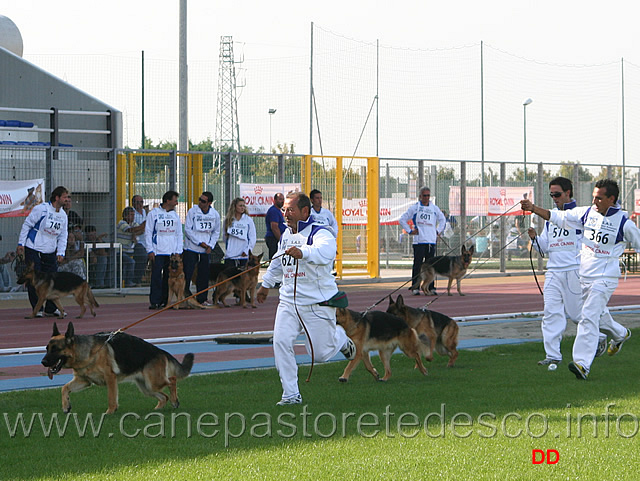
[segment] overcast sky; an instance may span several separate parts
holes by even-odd
[[[595,64],[623,58],[640,65],[638,17],[640,9],[636,3],[628,0],[530,0],[444,1],[374,0],[325,0],[320,2],[281,0],[270,1],[258,0],[190,0],[188,4],[189,29],[188,52],[189,60],[217,60],[220,35],[232,35],[234,40],[254,45],[277,45],[308,50],[310,25],[311,20],[325,28],[362,40],[378,40],[385,45],[420,48],[446,47],[476,43],[481,40],[516,54],[549,62]],[[3,1],[0,13],[12,19],[22,33],[25,55],[81,53],[136,55],[143,49],[151,58],[177,59],[179,0],[111,0],[107,2],[68,0],[49,2],[38,0]]]

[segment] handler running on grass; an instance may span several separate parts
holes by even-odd
[[[560,363],[562,359],[560,347],[562,337],[566,328],[567,318],[571,319],[574,323],[578,322],[582,306],[581,291],[579,275],[580,253],[583,234],[581,229],[563,229],[547,221],[539,237],[534,228],[529,228],[528,233],[536,250],[543,254],[548,254],[544,287],[544,312],[541,327],[546,358],[538,362],[539,365],[546,366]],[[557,210],[566,211],[577,207],[573,196],[573,186],[571,180],[563,177],[556,177],[549,182],[549,191]],[[601,356],[607,349],[607,336],[600,332],[596,356]],[[603,316],[608,316],[608,322],[601,321],[602,326],[608,323],[616,326],[616,332],[626,332],[623,327],[611,318],[609,311],[606,307]]]
[[[617,183],[609,178],[596,182],[593,193],[593,205],[588,207],[579,207],[566,211],[550,211],[534,205],[528,198],[520,201],[523,210],[530,211],[551,222],[562,229],[584,229],[579,270],[583,303],[573,348],[573,362],[568,364],[569,369],[578,379],[586,380],[597,348],[600,327],[612,336],[608,350],[609,355],[615,355],[632,333],[628,329],[618,332],[602,315],[611,296],[617,286],[620,275],[619,258],[625,247],[625,241],[631,242],[636,251],[640,251],[640,231],[624,214],[618,201],[619,189]]]
[[[296,192],[287,195],[284,206],[284,216],[288,226],[282,235],[276,255],[263,277],[262,285],[257,294],[257,302],[264,303],[271,287],[279,282],[283,283],[279,291],[280,299],[276,313],[273,341],[275,362],[283,389],[282,399],[276,405],[301,404],[302,400],[298,386],[298,372],[294,349],[296,338],[304,332],[299,316],[303,321],[313,344],[315,360],[321,362],[329,360],[340,351],[349,360],[354,359],[356,348],[342,327],[336,325],[336,308],[318,305],[330,299],[339,292],[331,269],[336,256],[336,239],[328,228],[317,224],[310,218],[311,200],[304,193]],[[309,341],[306,348],[310,352]]]

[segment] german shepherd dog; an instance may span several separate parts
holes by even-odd
[[[391,377],[390,358],[394,350],[399,347],[407,356],[416,359],[416,366],[425,376],[428,373],[421,360],[422,344],[429,341],[425,339],[420,339],[416,330],[412,328],[402,319],[381,311],[371,311],[365,314],[342,308],[338,308],[336,313],[337,324],[343,327],[356,346],[356,356],[349,362],[339,380],[341,382],[348,382],[351,373],[362,359],[366,368],[376,380],[386,381]],[[384,366],[385,373],[382,379],[371,363],[368,352],[373,350],[378,350],[380,358]]]
[[[73,294],[77,304],[81,306],[81,310],[80,315],[76,318],[82,318],[86,311],[85,305],[88,305],[92,315],[96,316],[95,308],[99,306],[87,282],[77,275],[69,272],[39,272],[34,269],[34,264],[31,262],[17,280],[17,284],[25,284],[27,281],[34,287],[38,297],[38,300],[32,311],[32,318],[36,317],[46,300],[51,300],[60,312],[60,317],[65,317],[66,314],[59,300],[68,295]]]
[[[186,284],[182,256],[178,254],[171,254],[169,262],[169,272],[168,281],[169,293],[168,304],[177,303],[185,299],[185,286]],[[193,298],[191,298],[181,303],[174,305],[172,309],[187,308],[194,308],[205,309],[202,305]],[[173,297],[175,297],[176,301],[172,301]]]
[[[397,316],[405,320],[407,324],[416,330],[422,339],[424,334],[429,338],[428,349],[425,354],[425,359],[429,361],[433,361],[433,351],[436,350],[441,355],[450,357],[447,367],[453,367],[458,356],[457,346],[459,328],[455,320],[441,313],[424,309],[419,309],[411,307],[405,304],[402,295],[399,295],[395,302],[389,296],[389,304],[387,312]]]
[[[159,399],[155,409],[162,409],[169,400],[175,409],[179,406],[176,383],[189,375],[194,361],[194,354],[190,353],[184,356],[182,364],[167,352],[137,337],[124,333],[117,333],[111,339],[109,333],[99,333],[92,335],[75,335],[73,324],[69,322],[66,333],[61,335],[55,322],[52,335],[46,348],[47,352],[41,362],[48,370],[48,375],[50,379],[63,368],[73,368],[74,378],[62,388],[62,407],[64,414],[71,411],[69,394],[89,387],[93,384],[107,386],[108,404],[107,414],[113,414],[118,409],[118,382],[126,380],[134,381],[143,394]],[[164,387],[169,387],[169,395],[163,392]]]
[[[422,291],[427,295],[432,294],[428,290],[431,283],[435,278],[436,274],[449,278],[447,290],[448,295],[451,296],[450,288],[455,278],[458,292],[461,296],[465,295],[461,292],[460,285],[461,279],[464,277],[471,262],[474,251],[474,246],[467,250],[463,244],[460,256],[437,256],[426,260],[423,264],[420,271],[420,276],[422,281],[421,286]]]
[[[219,284],[213,296],[213,304],[220,308],[219,301],[225,307],[229,307],[225,302],[225,298],[233,291],[239,298],[239,303],[243,308],[247,308],[247,295],[252,308],[256,308],[255,300],[256,296],[256,289],[259,273],[259,268],[253,268],[260,265],[263,254],[255,256],[249,251],[249,258],[245,267],[241,269],[234,267],[227,268],[220,273],[215,282]],[[230,282],[225,282],[230,278],[243,272],[248,271],[234,278]]]

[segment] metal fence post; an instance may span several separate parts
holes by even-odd
[[[535,204],[539,205],[539,206],[543,205],[544,173],[544,168],[543,163],[540,162],[538,165],[538,172],[536,181]],[[543,231],[544,223],[543,218],[536,218],[537,232],[539,234]],[[542,257],[538,255],[537,267],[538,271],[542,272],[544,263]],[[533,217],[536,215],[532,213],[531,216]]]
[[[504,215],[500,219],[500,272],[506,272],[505,251],[503,248],[506,243],[506,220]],[[506,185],[506,165],[503,161],[500,165],[500,185],[503,189]]]

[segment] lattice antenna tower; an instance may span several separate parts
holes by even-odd
[[[219,75],[217,105],[215,145],[216,150],[220,152],[240,152],[240,141],[238,117],[237,102],[237,91],[236,69],[235,64],[240,62],[235,62],[233,47],[233,40],[231,36],[221,36],[220,41],[219,68]]]

